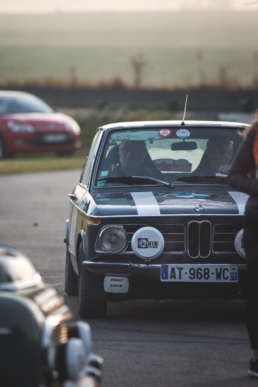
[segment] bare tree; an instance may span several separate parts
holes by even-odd
[[[77,68],[75,66],[71,66],[69,69],[70,76],[70,80],[71,86],[75,86],[74,87],[76,86],[78,82],[77,75]]]
[[[134,77],[134,85],[136,88],[140,88],[142,85],[144,74],[146,70],[148,63],[143,54],[141,53],[136,55],[131,58],[131,63],[133,71]]]
[[[198,63],[199,70],[200,74],[200,83],[201,85],[205,85],[206,81],[206,77],[204,68],[203,59],[203,52],[201,50],[197,50],[196,55]]]
[[[232,82],[231,81],[229,75],[229,70],[231,69],[232,65],[230,64],[221,64],[218,71],[219,83],[221,87],[226,87],[230,86]]]

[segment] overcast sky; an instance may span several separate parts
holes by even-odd
[[[82,12],[119,11],[136,11],[175,10],[191,8],[198,9],[210,8],[231,9],[250,11],[255,9],[258,10],[258,0],[92,0],[40,0],[0,0],[0,13],[23,13],[46,12]]]

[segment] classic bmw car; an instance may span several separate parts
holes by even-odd
[[[246,265],[244,248],[242,242],[243,215],[247,196],[231,188],[227,183],[227,170],[242,140],[239,133],[247,124],[224,122],[192,121],[153,121],[149,122],[129,122],[106,125],[98,129],[77,185],[69,195],[70,205],[65,237],[66,247],[65,289],[68,295],[79,295],[79,313],[82,317],[103,316],[107,313],[107,302],[131,299],[147,299],[240,298],[244,296]]]

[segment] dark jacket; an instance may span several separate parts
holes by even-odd
[[[250,196],[246,204],[245,215],[249,217],[258,217],[258,181],[255,177],[255,162],[253,154],[253,144],[256,130],[251,130],[246,137],[240,147],[233,161],[228,174],[228,181],[229,185],[239,191],[250,195]]]

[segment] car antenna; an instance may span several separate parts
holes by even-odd
[[[184,111],[183,118],[181,124],[181,126],[184,126],[186,124],[184,123],[186,112],[187,102],[188,98],[188,94],[187,93],[186,97]]]

